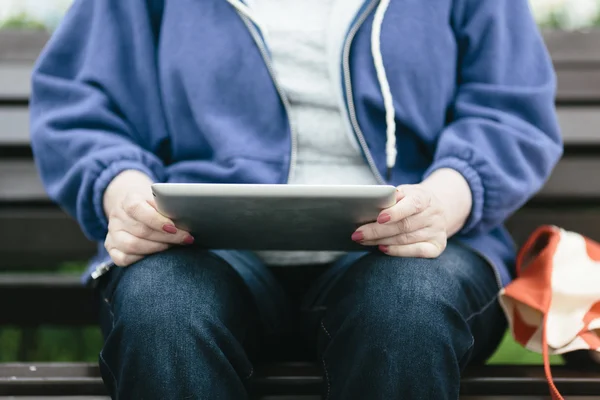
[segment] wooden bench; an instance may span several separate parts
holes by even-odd
[[[83,237],[76,223],[49,201],[42,188],[35,170],[29,145],[27,108],[29,93],[29,75],[33,61],[47,38],[44,34],[0,32],[0,272],[0,326],[13,325],[32,329],[45,324],[64,326],[83,326],[96,324],[96,312],[91,292],[80,285],[78,276],[57,274],[52,271],[56,266],[67,261],[83,261],[93,254],[95,246]],[[567,145],[565,156],[540,194],[509,220],[508,225],[517,242],[521,243],[534,228],[542,224],[556,224],[600,240],[600,136],[597,130],[600,125],[600,34],[582,35],[573,43],[573,35],[548,33],[546,37],[555,62],[559,78],[558,110]],[[97,365],[82,363],[20,364],[0,364],[0,396],[105,396]],[[549,393],[540,367],[487,366],[469,369],[462,380],[462,393],[465,399],[493,398],[497,396],[534,396],[529,398],[541,398]],[[251,388],[254,398],[275,399],[317,399],[322,382],[321,373],[316,364],[292,362],[259,366]],[[600,371],[561,367],[554,370],[559,388],[567,395],[579,399],[600,394]],[[24,273],[31,270],[44,271],[36,274]]]

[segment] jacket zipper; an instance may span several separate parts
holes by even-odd
[[[297,135],[293,124],[290,117],[290,106],[289,101],[280,84],[277,79],[272,62],[267,50],[266,45],[258,33],[256,28],[248,15],[244,14],[242,10],[236,8],[240,16],[250,32],[257,45],[273,81],[273,82],[283,104],[290,128],[291,137],[290,164],[287,179],[287,183],[292,179],[295,169],[297,157]],[[96,280],[108,272],[115,265],[111,262],[104,262],[97,266],[91,275],[92,279]]]
[[[289,169],[287,178],[287,182],[291,181],[294,175],[297,159],[297,134],[290,116],[290,103],[276,76],[272,61],[264,41],[259,34],[257,29],[252,21],[252,17],[244,13],[243,10],[236,8],[236,10],[247,27],[256,43],[277,91],[284,107],[290,129],[291,138],[290,161]]]
[[[349,31],[344,43],[342,58],[343,83],[346,96],[346,105],[352,128],[364,154],[367,162],[377,181],[381,184],[387,183],[377,168],[375,164],[357,119],[352,90],[352,84],[350,70],[350,53],[352,42],[359,29],[374,9],[380,0],[372,0],[355,22]]]
[[[359,143],[364,153],[369,166],[380,184],[386,184],[385,180],[377,169],[357,119],[352,90],[352,84],[350,70],[350,53],[352,42],[359,29],[374,9],[380,0],[372,0],[353,25],[349,31],[344,43],[342,55],[342,64],[344,88],[346,96],[346,104],[352,127]],[[466,246],[487,262],[492,269],[499,289],[503,287],[502,281],[497,269],[492,261],[484,254],[470,246]]]
[[[387,183],[378,170],[375,164],[357,119],[352,93],[352,89],[349,60],[350,49],[353,40],[359,29],[374,9],[380,0],[372,0],[354,23],[348,33],[345,39],[342,55],[342,64],[344,88],[341,89],[346,91],[346,104],[352,128],[366,159],[368,164],[378,183],[383,184]],[[252,16],[248,15],[243,8],[239,8],[232,4],[248,28],[258,46],[265,63],[284,106],[291,132],[291,147],[290,166],[288,176],[288,183],[293,176],[297,155],[297,136],[292,122],[290,116],[290,110],[289,102],[276,77],[272,62],[267,50],[266,45],[258,33],[253,21]],[[232,3],[238,0],[227,0]]]
[[[92,273],[91,275],[91,279],[96,280],[105,274],[116,265],[114,263],[110,262],[104,262],[100,264],[99,264]]]

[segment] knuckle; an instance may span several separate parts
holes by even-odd
[[[118,252],[115,248],[108,252],[112,260],[117,266],[121,267],[125,266],[124,254],[119,251]]]
[[[140,202],[134,199],[129,199],[129,201],[126,201],[123,207],[123,208],[128,215],[133,216],[137,214],[139,212],[141,204]]]
[[[412,231],[412,226],[413,224],[411,218],[405,218],[401,220],[399,224],[402,231],[403,232],[408,232]]]
[[[420,244],[415,247],[415,254],[417,258],[429,258],[428,255],[427,246],[424,245],[424,244]]]
[[[394,241],[396,245],[403,245],[407,243],[408,243],[408,235],[404,233],[403,233],[396,236],[396,240]]]
[[[439,242],[438,241],[439,254],[440,254],[446,249],[447,245],[447,237],[444,235],[442,235],[442,236]]]
[[[139,223],[137,224],[136,225],[136,232],[138,236],[145,238],[147,238],[152,234],[153,230],[148,226],[144,224],[140,223]]]
[[[363,231],[365,238],[365,239],[370,240],[377,238],[377,231],[376,227],[372,225],[367,225]]]
[[[121,250],[125,252],[126,253],[136,253],[138,249],[139,241],[134,237],[130,236],[126,236],[121,239],[120,244]]]
[[[432,207],[434,211],[434,215],[438,217],[442,223],[445,217],[445,212],[442,206],[439,203],[434,206],[436,207]]]
[[[108,218],[108,224],[107,229],[108,227],[108,232],[113,232],[117,231],[120,224],[119,223],[119,219],[114,214],[113,216]]]
[[[418,213],[422,212],[425,208],[425,204],[424,200],[421,195],[414,195],[416,196],[412,196],[412,204],[416,212],[417,213]]]
[[[397,238],[396,243],[396,244],[401,245],[405,245],[410,243],[411,241],[411,234],[407,233],[402,233],[395,237]]]
[[[429,243],[427,247],[426,253],[423,258],[436,258],[440,256],[441,254],[445,249],[446,245],[446,241],[442,239],[438,240],[435,240]]]
[[[423,241],[424,238],[424,234],[420,231],[414,231],[416,232],[411,232],[406,234],[406,243],[417,243]]]

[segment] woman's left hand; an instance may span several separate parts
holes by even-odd
[[[357,230],[352,236],[353,240],[367,246],[379,246],[380,251],[393,256],[427,258],[436,258],[445,250],[448,236],[446,214],[441,201],[429,188],[422,184],[406,185],[398,187],[396,204],[380,213],[376,222],[364,225]]]

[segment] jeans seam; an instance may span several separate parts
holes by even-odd
[[[124,271],[124,268],[116,267],[116,264],[101,279],[107,279],[108,281],[101,293],[104,300],[108,305],[112,306],[113,301],[116,290],[116,287],[118,284]],[[119,268],[116,271],[115,268]]]
[[[253,376],[254,372],[254,368],[253,365],[251,365],[249,374],[244,378],[244,380],[248,380],[249,379]]]
[[[99,356],[100,361],[102,362],[110,374],[112,378],[114,383],[115,393],[118,393],[118,385],[116,377],[113,372],[112,370],[104,358],[103,353],[104,352],[100,351]]]
[[[460,364],[458,365],[463,365],[463,360],[471,351],[474,346],[475,342],[475,338],[472,336],[470,345],[465,352],[461,357],[458,363]]]
[[[321,357],[321,358],[323,366],[325,379],[327,385],[327,389],[326,396],[324,400],[329,400],[330,396],[330,387],[331,389],[329,375],[326,364],[324,356]]]
[[[323,366],[325,382],[326,382],[327,388],[326,396],[324,400],[328,400],[330,397],[330,391],[331,387],[329,374],[327,368],[324,355],[322,355],[321,359]],[[329,339],[329,340],[333,339],[329,332],[326,328],[324,324],[324,320],[322,317],[320,325],[322,329]]]
[[[489,308],[497,301],[498,297],[497,293],[492,299],[491,301],[486,304],[479,310],[475,312],[474,312],[465,319],[465,322],[469,323],[471,319],[483,313]]]
[[[115,325],[115,318],[114,314],[113,307],[111,304],[109,307],[109,312],[111,317],[111,321],[112,329],[114,329]]]
[[[327,329],[324,324],[324,319],[321,319],[321,324],[320,324],[323,330],[330,340],[332,339],[332,337],[328,330]]]

